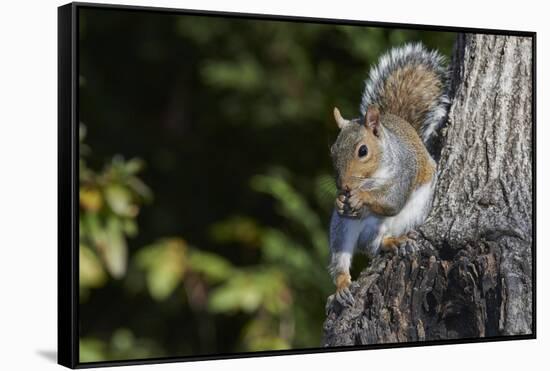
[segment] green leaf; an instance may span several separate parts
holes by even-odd
[[[223,285],[213,290],[209,299],[209,309],[213,312],[221,313],[241,310],[248,313],[257,310],[261,303],[262,299],[262,294],[258,287],[251,282],[252,276],[245,274],[239,274],[231,279]]]
[[[261,307],[274,314],[280,313],[290,302],[289,291],[284,281],[282,273],[276,269],[268,269],[259,266],[258,270],[241,272],[237,273],[230,278],[222,285],[213,290],[210,297],[209,308],[212,312],[222,313],[236,311],[242,311],[246,313],[251,313],[257,310]]]
[[[100,210],[103,204],[103,200],[101,194],[101,193],[98,189],[90,187],[80,187],[79,198],[80,204],[85,211],[96,212]]]
[[[153,194],[149,187],[143,182],[138,178],[134,176],[127,178],[126,182],[128,186],[129,187],[138,195],[144,200],[147,201],[151,201],[153,198]]]
[[[225,259],[217,254],[201,251],[195,249],[189,253],[188,265],[191,270],[203,274],[210,282],[219,282],[228,279],[234,272],[234,267]]]
[[[97,288],[102,286],[106,280],[106,274],[101,264],[100,260],[92,250],[86,246],[81,244],[79,251],[79,282],[80,286]]]
[[[163,300],[167,298],[175,289],[180,283],[181,276],[172,270],[166,270],[159,268],[150,271],[147,277],[147,283],[152,297],[157,300]]]
[[[144,161],[138,158],[132,158],[126,162],[124,166],[127,174],[134,175],[138,173],[145,167]]]
[[[307,231],[312,244],[315,248],[318,257],[322,258],[326,257],[328,250],[328,240],[326,234],[319,217],[310,207],[305,198],[298,193],[282,176],[273,171],[275,175],[256,175],[251,180],[251,187],[256,191],[268,194],[275,198],[278,202],[279,212],[291,221],[302,226]]]
[[[257,225],[256,221],[251,218],[239,216],[234,216],[224,221],[214,224],[210,229],[210,233],[213,239],[218,242],[233,242],[235,241],[240,242],[248,246],[257,246],[260,240],[261,228]]]
[[[100,250],[109,272],[114,278],[120,278],[126,273],[127,257],[127,247],[123,232],[121,223],[113,217],[108,219],[105,231],[105,240],[100,246]]]
[[[82,223],[85,229],[89,234],[90,239],[97,245],[100,239],[103,238],[103,232],[102,228],[100,224],[99,216],[95,213],[84,213],[80,216],[84,223]]]
[[[157,242],[155,244],[144,247],[137,253],[136,258],[137,265],[146,271],[146,280],[149,291],[152,297],[156,300],[163,300],[170,296],[182,281],[186,269],[187,259],[186,253],[187,247],[184,240],[176,238],[164,239]]]
[[[123,225],[123,228],[124,232],[127,236],[132,237],[136,236],[138,232],[138,227],[137,223],[134,219],[126,218],[122,221]]]
[[[262,240],[262,251],[267,261],[281,263],[286,267],[301,271],[308,271],[312,264],[313,263],[311,255],[307,253],[306,249],[288,237],[288,235],[278,230],[269,228],[264,232]]]
[[[108,186],[105,190],[105,197],[107,202],[112,210],[118,215],[123,216],[133,217],[137,215],[138,210],[137,206],[133,203],[131,194],[128,189],[122,186],[117,184],[113,184]]]

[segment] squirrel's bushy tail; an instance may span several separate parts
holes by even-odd
[[[371,68],[361,100],[361,113],[363,117],[369,105],[377,105],[382,113],[392,113],[408,121],[416,130],[426,146],[437,133],[446,120],[450,101],[447,94],[448,74],[444,57],[436,51],[429,51],[419,43],[393,48],[381,57],[377,65]]]

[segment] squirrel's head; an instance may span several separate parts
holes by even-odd
[[[381,141],[380,112],[376,106],[372,106],[367,109],[365,117],[351,120],[347,120],[342,117],[338,109],[334,107],[334,116],[336,123],[340,129],[339,134],[335,142],[331,147],[331,154],[336,173],[336,181],[338,189],[345,191],[351,190],[361,186],[378,170],[381,162]]]

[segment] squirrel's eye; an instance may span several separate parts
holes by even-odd
[[[361,159],[362,158],[366,156],[367,156],[368,152],[367,146],[363,144],[363,145],[360,146],[358,150],[358,155]]]

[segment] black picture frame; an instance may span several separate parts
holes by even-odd
[[[536,125],[536,32],[511,30],[455,27],[336,19],[212,11],[121,5],[113,5],[75,2],[58,7],[58,363],[69,368],[80,368],[208,360],[299,354],[438,345],[532,339],[536,339]],[[282,20],[290,22],[370,26],[385,28],[396,28],[417,30],[521,36],[532,38],[532,85],[533,89],[532,100],[533,128],[532,132],[533,198],[533,244],[532,248],[533,258],[532,278],[533,286],[533,326],[531,334],[524,335],[413,342],[390,344],[328,348],[315,348],[192,356],[124,360],[83,363],[79,362],[79,333],[78,329],[79,317],[79,255],[78,244],[79,232],[78,218],[79,212],[78,175],[79,169],[78,157],[79,151],[78,125],[79,99],[78,83],[79,69],[79,35],[79,10],[88,8],[101,9],[128,10],[142,12],[175,14],[262,20]]]

